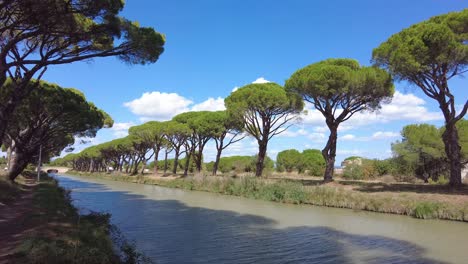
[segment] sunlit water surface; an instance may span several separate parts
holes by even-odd
[[[108,212],[112,214],[112,222],[118,226],[127,238],[136,242],[138,248],[157,263],[334,263],[468,263],[468,223],[431,220],[418,220],[409,217],[322,207],[290,205],[226,196],[208,193],[165,188],[154,186],[72,176],[57,176],[61,186],[71,190],[75,206],[84,212],[91,211]]]

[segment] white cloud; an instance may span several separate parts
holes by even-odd
[[[264,77],[260,77],[258,78],[254,81],[251,83],[256,84],[268,83],[271,81],[266,80]]]
[[[226,109],[224,103],[224,99],[220,97],[216,98],[209,98],[203,102],[198,104],[195,104],[192,108],[191,106],[191,111],[221,111]]]
[[[315,128],[314,126],[314,131],[320,133],[324,133],[329,131],[329,128],[326,126],[316,126]]]
[[[352,134],[344,134],[346,135],[340,137],[340,140],[349,141],[366,141],[379,140],[386,139],[395,138],[400,136],[400,134],[396,132],[386,131],[379,131],[374,133],[373,134],[373,135],[368,137],[364,136],[365,137],[358,137]]]
[[[110,130],[113,131],[113,135],[118,138],[127,136],[128,134],[128,129],[133,126],[136,125],[132,122],[117,122],[119,123],[114,123],[114,124]]]
[[[429,121],[442,120],[443,118],[440,112],[431,112],[424,106],[426,101],[410,93],[406,94],[396,91],[392,100],[391,103],[383,104],[381,109],[375,112],[364,112],[356,113],[349,121],[351,125],[356,126],[366,125],[372,123],[385,123],[398,120],[403,120],[417,122],[425,122]]]
[[[169,120],[176,115],[184,112],[193,111],[216,111],[225,110],[224,99],[220,97],[216,98],[211,97],[201,103],[195,104],[192,100],[188,99],[183,96],[176,93],[167,93],[154,91],[152,92],[147,92],[142,94],[141,97],[125,103],[124,104],[131,112],[140,117],[140,121],[157,120],[163,121],[165,120]],[[252,83],[268,83],[269,81],[262,77],[255,79]],[[238,87],[234,87],[233,92],[240,88]]]
[[[143,94],[140,98],[124,103],[125,107],[129,108],[132,113],[139,116],[141,121],[156,120],[164,121],[169,120],[176,115],[184,112],[193,111],[214,111],[225,110],[224,102],[224,98],[219,97],[217,98],[210,98],[200,103],[196,104],[192,101],[176,93],[164,93],[156,91],[152,92],[148,92]]]
[[[110,130],[117,131],[127,130],[131,127],[135,125],[133,122],[118,122],[113,124],[112,128],[110,128]]]
[[[354,150],[337,149],[337,155],[361,155],[365,152],[361,150],[357,150],[353,149]]]
[[[173,116],[183,112],[189,111],[189,105],[193,104],[193,102],[185,97],[181,96],[176,93],[162,93],[157,91],[145,93],[139,98],[129,102],[124,103],[124,106],[128,107],[132,113],[142,117],[142,120],[147,120],[151,119],[160,120],[170,120]]]
[[[392,138],[399,137],[400,135],[400,134],[396,132],[384,131],[377,131],[379,132],[375,132],[372,136],[372,139],[381,139]]]
[[[351,134],[347,134],[341,137],[340,138],[340,139],[345,140],[352,140],[356,139],[356,136]]]
[[[304,136],[308,135],[308,132],[302,128],[295,131],[292,131],[289,129],[278,135],[278,137],[293,137]]]
[[[326,140],[326,135],[323,133],[310,133],[307,137],[313,141],[321,142]]]
[[[425,101],[411,93],[406,94],[396,91],[391,102],[386,104],[383,104],[380,110],[373,112],[365,111],[356,113],[347,121],[340,124],[339,130],[342,131],[350,130],[359,127],[377,123],[386,123],[394,121],[398,121],[425,122],[429,121],[442,120],[443,118],[440,112],[435,112],[429,111],[427,107],[425,107]],[[317,110],[313,108],[312,104],[306,103],[307,114],[302,116],[303,123],[311,125],[317,125],[323,127],[325,120],[322,114]],[[342,112],[338,110],[336,116]]]
[[[255,84],[267,83],[271,82],[267,80],[263,77],[260,77],[258,78],[254,81],[251,83]],[[236,91],[240,88],[239,86],[235,86],[232,90],[231,92],[235,92]]]

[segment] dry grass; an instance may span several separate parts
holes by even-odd
[[[325,184],[321,180],[308,178],[282,179],[269,178],[237,177],[239,178],[212,176],[183,178],[179,176],[152,176],[104,175],[84,173],[77,173],[80,175],[96,177],[113,180],[156,185],[173,188],[204,191],[264,200],[287,203],[306,204],[362,210],[386,213],[407,215],[419,218],[435,218],[468,222],[468,186],[454,191],[446,186],[430,185],[391,183],[386,183],[374,181],[337,181]]]

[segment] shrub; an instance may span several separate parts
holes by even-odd
[[[438,178],[437,176],[437,180],[434,180],[431,178],[428,179],[428,183],[432,185],[447,185],[449,183],[449,179],[447,179],[447,178],[443,176],[439,176]]]
[[[439,204],[430,202],[420,202],[415,206],[414,211],[414,217],[423,219],[427,219],[436,218],[438,215]]]
[[[362,165],[352,164],[347,166],[346,166],[343,171],[343,177],[347,179],[358,180],[362,180],[364,177],[364,171]]]
[[[388,160],[379,160],[375,159],[377,160],[373,160],[373,165],[375,169],[377,176],[381,176],[386,175],[391,173],[392,169],[391,161],[387,159]]]

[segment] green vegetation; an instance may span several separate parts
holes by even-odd
[[[12,114],[19,105],[36,86],[29,85],[35,75],[39,80],[46,70],[54,65],[64,64],[96,58],[114,56],[129,64],[144,64],[156,62],[164,50],[165,36],[148,27],[140,27],[138,23],[131,21],[119,15],[124,6],[124,1],[118,0],[98,1],[76,0],[36,0],[34,1],[2,1],[0,15],[0,32],[2,49],[0,53],[0,142],[4,140],[4,134],[8,124],[13,121]],[[15,88],[10,90],[5,89],[4,85],[8,78],[13,82]]]
[[[243,127],[245,131],[257,140],[259,150],[257,156],[258,158],[255,172],[256,176],[262,176],[269,139],[283,132],[290,126],[290,122],[295,120],[298,114],[303,110],[304,102],[299,98],[292,94],[288,94],[283,87],[275,83],[263,83],[261,84],[249,84],[238,89],[225,99],[225,104],[229,115],[240,122],[243,122]]]
[[[449,80],[457,76],[461,76],[466,72],[468,65],[467,30],[468,18],[468,9],[461,11],[433,17],[426,21],[411,26],[392,36],[378,47],[373,50],[373,60],[375,64],[389,71],[394,78],[410,82],[418,87],[429,97],[436,101],[443,114],[445,121],[445,129],[442,135],[446,156],[449,160],[450,186],[461,186],[461,170],[462,166],[459,137],[456,124],[464,117],[468,109],[468,101],[464,98],[463,106],[457,114],[458,106],[449,86]]]
[[[424,219],[433,218],[468,222],[468,204],[445,201],[433,201],[429,202],[423,197],[411,196],[404,194],[384,194],[378,195],[350,190],[332,185],[305,186],[299,182],[284,180],[277,181],[251,177],[246,177],[238,179],[223,177],[185,178],[171,179],[158,179],[146,177],[118,176],[71,172],[72,174],[120,181],[163,186],[164,187],[203,191],[216,193],[285,203],[304,204],[332,207],[345,208],[385,213],[406,215]]]
[[[394,92],[393,81],[391,76],[383,70],[373,67],[362,67],[356,60],[348,59],[330,59],[309,65],[295,72],[286,82],[285,86],[288,91],[298,94],[306,101],[310,103],[324,116],[330,132],[329,138],[322,152],[323,157],[326,162],[326,166],[324,174],[324,181],[332,181],[333,179],[336,152],[338,128],[341,123],[346,121],[359,111],[368,110],[374,110],[379,108],[381,102],[390,99]]]
[[[133,245],[127,242],[114,226],[110,224],[110,214],[91,213],[87,215],[79,215],[77,210],[71,203],[69,192],[59,187],[55,180],[44,175],[40,183],[36,188],[33,199],[34,213],[27,218],[25,225],[34,228],[34,232],[23,241],[13,256],[13,260],[18,263],[142,263],[148,261],[143,255],[136,251]]]
[[[75,89],[67,89],[41,81],[39,83],[35,82],[30,83],[31,86],[37,86],[30,95],[19,104],[12,116],[15,121],[9,125],[5,132],[6,137],[2,144],[8,149],[7,153],[12,153],[10,158],[11,162],[9,168],[7,177],[12,181],[23,171],[30,162],[34,162],[38,160],[40,149],[42,146],[42,160],[48,160],[49,158],[60,154],[62,150],[71,145],[75,142],[75,137],[94,137],[99,129],[112,126],[113,121],[108,114],[98,108],[92,103],[87,101],[83,94]],[[13,82],[8,80],[2,89],[7,90],[15,89]]]
[[[225,111],[216,111],[209,114],[208,118],[211,136],[215,142],[217,153],[216,158],[210,171],[212,171],[212,175],[216,175],[218,170],[221,157],[222,151],[232,144],[237,142],[246,137],[242,133],[242,122],[240,122],[231,115],[230,115]]]
[[[319,176],[323,174],[325,167],[325,161],[320,151],[315,149],[307,149],[300,153],[299,151],[292,149],[278,152],[276,164],[276,168],[278,172],[282,172],[284,169],[288,172],[296,171],[299,173],[306,173],[311,176]]]
[[[413,175],[427,182],[431,179],[433,182],[437,182],[440,178],[449,178],[449,174],[450,165],[444,149],[444,144],[442,138],[444,131],[444,127],[438,128],[432,125],[424,124],[418,125],[409,125],[404,127],[402,133],[403,139],[392,144],[392,149],[395,154],[394,164],[397,165],[396,172],[400,174],[406,174]],[[456,126],[459,133],[459,140],[461,147],[461,161],[464,165],[468,160],[468,120],[460,120]]]
[[[4,177],[0,177],[0,203],[4,205],[6,204],[6,205],[10,204],[15,201],[20,197],[22,190],[19,185],[11,183],[11,182],[6,180]]]
[[[219,166],[219,170],[223,173],[231,173],[235,174],[248,173],[255,173],[256,168],[257,156],[231,156],[229,157],[224,157],[220,158]],[[270,158],[267,155],[264,160],[264,171],[272,171],[274,168],[274,161]],[[206,163],[207,170],[210,171],[212,170],[212,166],[214,166],[214,162]]]

